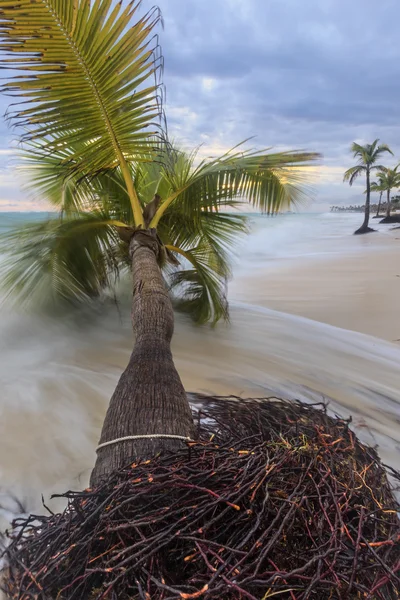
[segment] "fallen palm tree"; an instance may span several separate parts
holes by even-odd
[[[176,453],[166,453],[122,469],[97,488],[63,494],[69,504],[62,514],[24,518],[15,521],[6,555],[9,566],[4,586],[10,599],[169,600],[182,598],[263,599],[276,597],[294,600],[317,599],[394,599],[399,597],[400,571],[400,525],[397,513],[399,508],[383,467],[375,451],[359,442],[346,421],[328,416],[325,406],[265,399],[214,398],[198,396],[192,397],[198,438]]]

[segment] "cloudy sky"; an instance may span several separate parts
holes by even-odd
[[[300,0],[159,0],[166,26],[160,35],[165,60],[166,108],[170,135],[187,148],[203,143],[202,151],[212,155],[254,135],[251,145],[261,148],[272,146],[281,149],[300,148],[320,152],[325,156],[315,187],[316,206],[363,201],[363,184],[350,188],[342,183],[343,171],[353,164],[349,148],[352,141],[370,142],[377,138],[390,145],[395,155],[389,162],[400,158],[400,46],[398,42],[400,0]],[[10,134],[3,120],[0,126],[0,207],[4,210],[23,210],[32,205],[30,199],[21,191],[8,165]],[[143,0],[143,8],[149,8],[154,2]],[[1,99],[0,112],[4,112],[7,103]]]

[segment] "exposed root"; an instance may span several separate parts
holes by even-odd
[[[328,417],[324,406],[266,399],[245,401],[234,398],[196,397],[202,407],[197,414],[199,440],[176,454],[159,456],[150,461],[130,465],[114,475],[98,489],[65,493],[69,507],[61,514],[15,520],[10,545],[6,553],[9,569],[5,585],[10,599],[107,600],[237,599],[266,600],[273,597],[292,600],[376,599],[385,600],[399,598],[400,580],[400,528],[397,512],[399,508],[376,452],[360,443],[344,420]]]

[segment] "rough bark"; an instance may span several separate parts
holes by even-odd
[[[366,201],[365,206],[364,221],[362,225],[359,229],[354,232],[356,234],[361,234],[370,232],[375,231],[369,227],[370,209],[370,192],[371,188],[370,183],[370,170],[371,169],[367,168],[366,176],[366,180],[367,185],[366,190]]]
[[[190,409],[185,391],[174,364],[170,347],[174,324],[174,316],[170,298],[166,288],[156,259],[160,248],[155,230],[149,231],[136,231],[131,238],[129,249],[132,262],[133,288],[132,321],[135,338],[135,345],[128,365],[121,377],[111,399],[102,430],[100,443],[131,435],[156,434],[171,434],[192,437],[194,428]],[[160,438],[121,442],[99,449],[97,455],[97,459],[91,478],[91,485],[96,486],[113,471],[135,460],[151,457],[161,451],[174,450],[182,446],[183,441]]]

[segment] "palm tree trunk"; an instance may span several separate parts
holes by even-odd
[[[392,190],[388,189],[387,192],[387,202],[386,213],[386,217],[389,217],[390,219],[391,213],[391,208],[390,191]]]
[[[131,239],[129,249],[132,262],[133,286],[132,321],[135,338],[135,345],[128,365],[121,377],[111,399],[101,433],[100,444],[122,437],[136,435],[169,434],[193,437],[194,429],[191,413],[186,394],[174,364],[170,347],[174,324],[174,316],[170,298],[164,283],[157,261],[157,256],[160,249],[155,230],[148,231],[136,231]],[[161,438],[146,438],[115,443],[99,449],[95,466],[91,476],[91,485],[96,486],[113,471],[127,465],[131,461],[152,457],[160,451],[178,449],[185,442],[181,440]]]
[[[355,234],[359,234],[366,233],[373,230],[369,228],[370,208],[370,170],[367,166],[366,177],[366,199],[365,206],[364,221],[362,225],[359,229],[355,231]]]
[[[380,213],[381,201],[383,192],[381,190],[380,195],[378,205],[376,216],[377,217],[381,216],[378,214]]]

